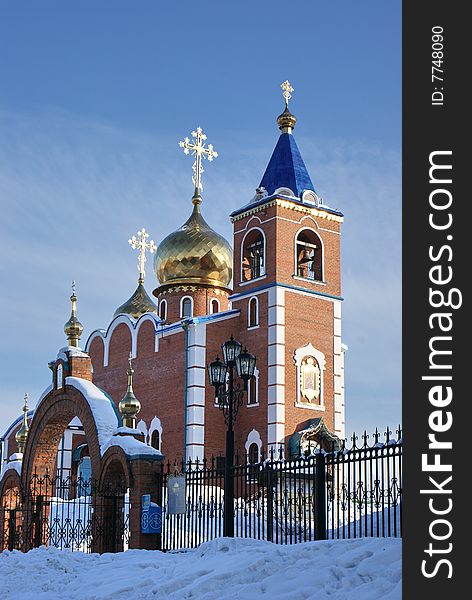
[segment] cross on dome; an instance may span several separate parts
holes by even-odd
[[[191,141],[189,137],[185,137],[184,140],[179,142],[179,146],[183,148],[184,154],[191,154],[196,157],[192,169],[193,167],[194,174],[192,178],[195,188],[194,198],[195,197],[199,196],[203,188],[201,181],[201,176],[204,171],[202,164],[202,158],[206,158],[209,162],[218,157],[218,153],[214,149],[212,144],[204,145],[207,137],[202,131],[201,127],[197,127],[191,134],[195,141]]]
[[[282,94],[285,100],[286,105],[288,108],[288,103],[289,99],[293,96],[291,96],[294,91],[294,89],[288,80],[286,80],[280,86],[283,91],[283,93]]]
[[[127,242],[132,246],[133,249],[139,249],[138,262],[139,279],[139,283],[144,283],[145,271],[144,267],[146,260],[146,252],[148,251],[152,254],[156,251],[157,247],[153,240],[147,241],[150,234],[146,232],[144,226],[137,234],[137,238],[134,234]]]

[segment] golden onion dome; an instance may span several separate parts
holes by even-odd
[[[217,233],[207,224],[202,215],[200,209],[201,197],[193,196],[194,209],[190,217],[181,228],[167,236],[158,247],[154,259],[154,271],[161,286],[178,285],[201,285],[228,288],[232,275],[232,250],[227,240]],[[156,289],[153,294],[157,295],[158,291]]]
[[[28,407],[28,394],[25,394],[24,400],[23,413],[23,420],[22,425],[17,432],[15,436],[16,441],[18,446],[19,453],[24,453],[29,432],[29,428],[27,419]]]
[[[138,319],[142,315],[149,312],[156,312],[156,306],[154,302],[148,294],[145,289],[141,279],[140,278],[138,286],[132,296],[123,304],[117,308],[113,316],[115,317],[120,314],[126,314],[131,316],[136,319]]]
[[[72,294],[70,298],[72,307],[71,310],[71,315],[69,319],[64,326],[64,332],[66,335],[70,346],[74,347],[78,347],[80,338],[83,332],[84,328],[80,321],[78,320],[77,315],[77,298],[75,292],[75,282],[72,282]]]
[[[277,119],[277,123],[281,131],[286,133],[290,132],[294,129],[296,122],[296,118],[289,110],[287,105],[284,111]]]

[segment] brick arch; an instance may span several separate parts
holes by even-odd
[[[43,475],[47,471],[53,476],[57,452],[57,448],[67,426],[74,417],[78,417],[83,425],[91,460],[92,478],[97,480],[100,474],[101,464],[100,447],[97,426],[90,405],[80,391],[70,385],[66,385],[63,393],[51,392],[45,396],[37,408],[31,423],[23,459],[22,474],[22,488],[26,490],[34,472]]]
[[[121,447],[115,446],[110,446],[102,458],[102,464],[99,482],[100,490],[108,485],[117,486],[128,488],[132,487],[133,483],[133,479],[129,464],[129,460]]]
[[[19,475],[16,469],[8,469],[4,474],[4,475],[0,482],[0,499],[0,503],[3,507],[3,500],[5,495],[9,490],[21,488],[21,480]]]

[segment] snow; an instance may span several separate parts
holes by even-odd
[[[95,420],[102,456],[106,450],[106,445],[115,432],[119,424],[117,415],[109,397],[91,382],[81,378],[68,376],[65,380],[66,385],[70,385],[79,391],[86,399],[92,411]]]
[[[67,362],[68,358],[67,355],[75,357],[89,357],[89,355],[85,352],[79,348],[71,346],[62,347],[58,352],[56,360],[61,359]]]
[[[313,542],[284,546],[256,540],[219,538],[188,552],[172,554],[155,551],[135,550],[114,554],[86,554],[42,547],[24,554],[17,551],[0,553],[0,592],[3,600],[57,600],[65,598],[69,600],[143,600],[149,598],[172,600],[253,600],[263,596],[275,600],[401,600],[401,540],[386,538]]]
[[[105,445],[102,450],[103,455],[109,447],[116,446],[122,448],[127,456],[137,456],[141,455],[154,456],[162,458],[163,454],[158,450],[138,440],[131,436],[118,435],[114,435]]]
[[[4,477],[8,470],[12,469],[16,470],[18,474],[21,478],[22,462],[22,454],[15,454],[10,457],[10,458],[9,462],[5,463],[3,469],[2,478]],[[20,459],[16,458],[15,460],[13,457],[21,457]]]

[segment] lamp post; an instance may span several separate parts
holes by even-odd
[[[256,358],[245,349],[242,352],[242,345],[232,337],[222,344],[223,362],[217,356],[215,361],[208,365],[208,372],[211,385],[215,387],[215,397],[224,416],[227,427],[226,436],[226,450],[224,480],[224,515],[223,536],[228,537],[234,537],[234,489],[232,479],[232,474],[234,455],[234,432],[233,427],[238,410],[242,403],[243,394],[247,389],[249,380],[254,376]],[[235,378],[235,368],[238,377],[242,382],[242,386]]]

